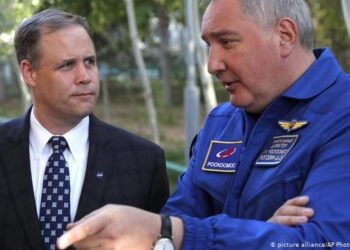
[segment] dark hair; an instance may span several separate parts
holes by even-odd
[[[83,17],[66,12],[54,9],[47,9],[42,11],[23,21],[20,25],[16,31],[14,40],[16,55],[18,63],[25,59],[29,60],[34,68],[38,66],[39,43],[43,29],[47,32],[50,33],[69,26],[82,26],[92,39],[92,32],[85,18]]]

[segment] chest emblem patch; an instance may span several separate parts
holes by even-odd
[[[242,141],[227,142],[223,141],[216,141],[212,140],[209,147],[205,160],[202,166],[203,171],[224,172],[231,173],[235,172],[238,165],[239,158],[241,150],[242,145]]]
[[[285,131],[289,133],[289,132],[297,130],[307,125],[309,123],[306,121],[298,121],[295,119],[291,120],[293,121],[284,121],[282,120],[278,122],[279,126]]]
[[[255,164],[257,165],[266,166],[271,166],[278,165],[285,157],[294,146],[298,139],[299,135],[285,135],[281,136],[277,136],[273,137],[271,142],[268,147],[263,150],[259,156]]]

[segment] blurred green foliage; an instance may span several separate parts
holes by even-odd
[[[30,16],[38,5],[40,1],[26,0],[1,0],[0,3],[0,61],[6,61],[10,55],[12,57],[13,50],[12,45],[13,47],[13,40],[14,30],[17,25],[26,17]]]
[[[344,68],[348,72],[350,72],[350,36],[347,31],[341,7],[341,0],[307,0],[310,6],[312,14],[313,20],[313,24],[315,32],[315,47],[329,47],[335,54],[340,63]]]

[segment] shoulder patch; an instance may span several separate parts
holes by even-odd
[[[218,141],[212,140],[209,147],[205,160],[202,166],[202,170],[206,171],[231,173],[235,172],[238,164],[240,153],[241,153],[242,141],[235,141],[231,142],[223,141]]]

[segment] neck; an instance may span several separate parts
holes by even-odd
[[[304,73],[315,61],[316,59],[314,55],[312,50],[307,51],[303,50],[303,51],[299,53],[301,54],[298,59],[299,59],[299,68],[300,72],[299,73],[300,75]]]
[[[62,135],[66,133],[78,125],[83,118],[79,119],[73,119],[75,120],[64,118],[54,117],[50,115],[46,115],[42,114],[36,109],[34,109],[34,114],[36,118],[42,126],[52,134],[55,135]]]
[[[316,59],[312,51],[307,51],[302,48],[298,48],[287,58],[285,60],[282,67],[282,71],[280,72],[285,72],[280,76],[281,78],[281,82],[284,82],[284,88],[282,92],[289,88],[296,80],[300,78],[303,73],[314,63]]]

